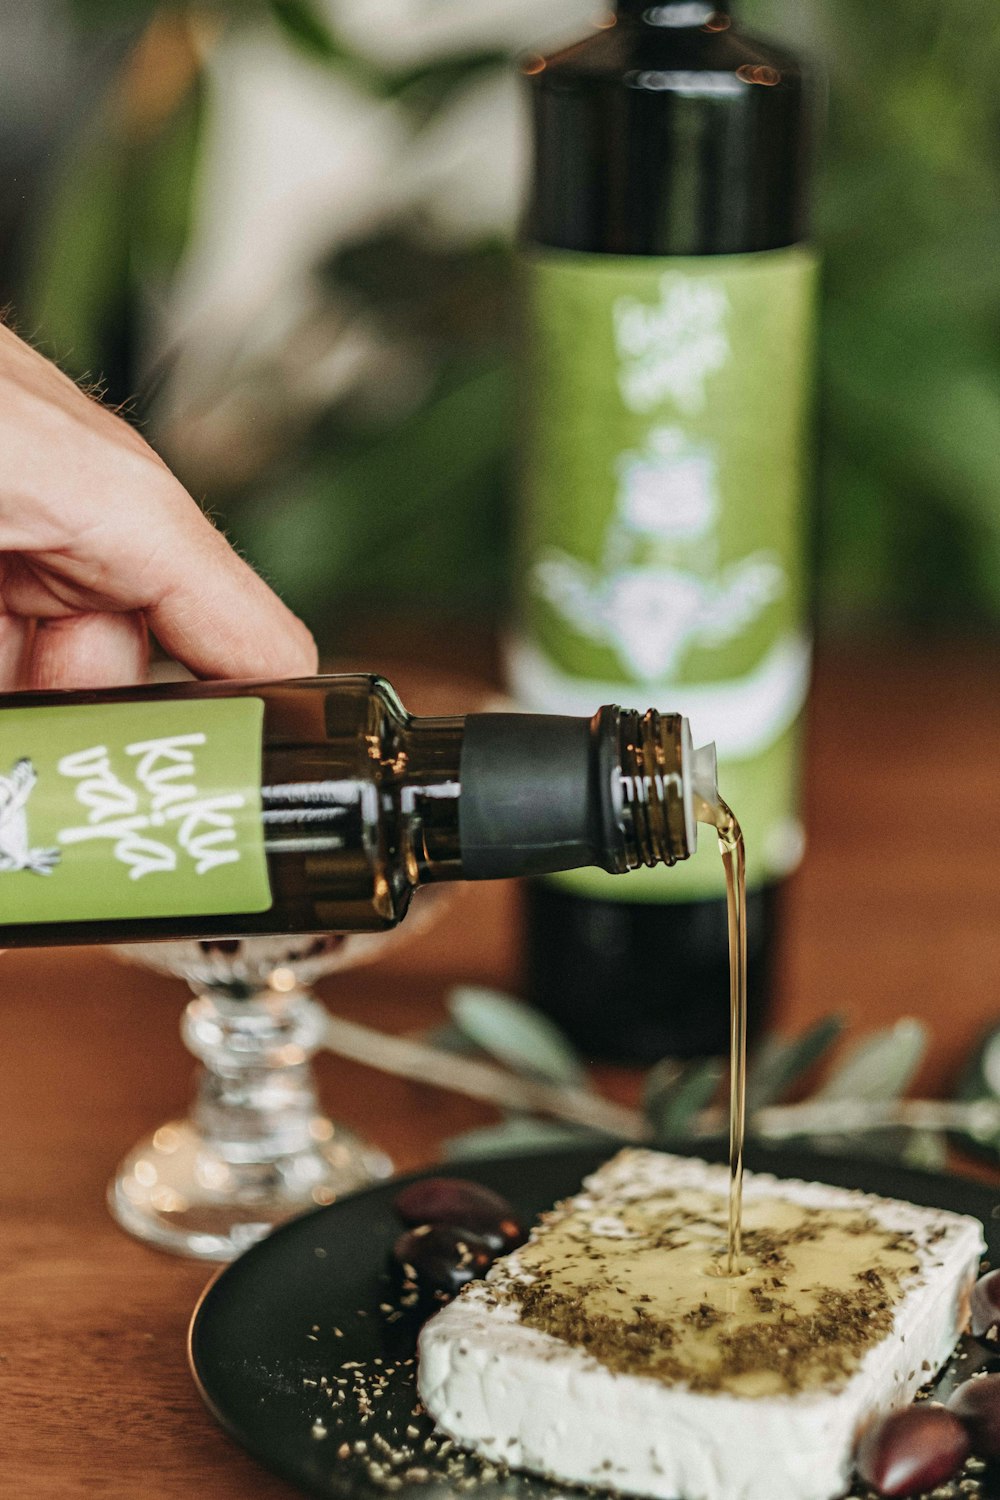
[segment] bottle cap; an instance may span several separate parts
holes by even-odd
[[[690,801],[692,816],[695,822],[714,822],[714,819],[705,815],[707,810],[717,808],[719,800],[718,781],[718,763],[716,746],[713,741],[694,750],[689,722],[685,719],[685,767],[684,778],[686,811]],[[697,843],[696,830],[690,841],[693,853]],[[705,804],[704,810],[699,804]]]

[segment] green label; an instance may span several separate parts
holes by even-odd
[[[525,455],[521,621],[508,661],[513,692],[528,708],[583,714],[604,703],[685,713],[697,742],[717,741],[721,791],[745,829],[749,880],[758,884],[795,866],[803,844],[797,817],[797,730],[808,687],[810,654],[806,612],[804,484],[812,385],[816,261],[808,248],[793,248],[751,255],[668,259],[536,251],[524,265],[529,323],[528,443]],[[624,880],[587,870],[560,877],[575,888],[614,898],[659,900],[720,892],[724,887],[715,839],[703,829],[698,855],[669,873],[640,871]]]
[[[260,790],[263,701],[257,698],[133,702],[7,709],[0,712],[0,914],[10,924],[233,914],[268,910],[272,902],[263,845]]]

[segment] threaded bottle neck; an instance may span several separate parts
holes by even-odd
[[[621,792],[624,869],[661,864],[671,865],[690,856],[695,844],[695,832],[691,822],[691,798],[684,785],[690,754],[690,737],[684,717],[650,710],[643,714],[633,711],[620,712],[618,726],[619,783]]]

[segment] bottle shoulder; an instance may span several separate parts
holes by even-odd
[[[740,69],[759,67],[774,69],[782,76],[778,82],[797,82],[811,71],[808,60],[784,45],[731,28],[724,31],[658,29],[623,17],[614,27],[603,30],[530,65],[525,69],[534,86],[556,88],[591,82],[633,81],[630,76],[638,71],[653,70],[736,74]]]

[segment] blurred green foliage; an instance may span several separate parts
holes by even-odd
[[[830,625],[976,626],[1000,620],[1000,171],[1000,15],[989,0],[744,0],[747,24],[802,45],[824,64],[831,103],[818,192],[817,230],[826,265],[822,360],[818,592],[821,616]],[[420,375],[414,400],[380,409],[342,392],[290,434],[252,474],[216,480],[205,498],[246,551],[330,642],[325,600],[499,614],[507,585],[515,422],[511,352],[510,247],[459,235],[446,243],[413,217],[378,224],[315,268],[330,297],[384,336]],[[130,134],[110,101],[67,141],[36,229],[31,275],[17,303],[19,321],[79,375],[108,376],[114,397],[136,391],[134,333],[143,304],[165,294],[186,240],[205,102],[197,77],[155,129]],[[414,135],[444,118],[456,92],[511,65],[494,47],[393,71],[352,50],[308,0],[212,7],[233,26],[261,25],[367,94],[401,104]],[[144,18],[174,8],[112,0],[74,0],[81,27],[140,30]],[[137,393],[139,411],[156,425],[153,387]]]
[[[826,0],[752,0],[745,12],[760,27],[798,37],[827,67],[830,91],[829,119],[817,205],[817,230],[825,255],[826,287],[822,366],[822,601],[831,614],[898,617],[910,623],[947,626],[1000,615],[1000,100],[995,86],[1000,60],[1000,13],[991,0]]]
[[[138,139],[127,139],[107,102],[69,142],[48,185],[43,225],[34,236],[24,290],[26,323],[75,375],[90,378],[100,386],[124,361],[122,398],[132,393],[132,320],[138,287],[148,296],[165,290],[187,242],[191,218],[193,184],[205,91],[197,78],[180,99],[166,126]]]

